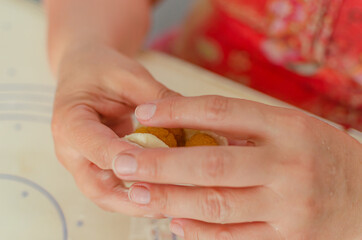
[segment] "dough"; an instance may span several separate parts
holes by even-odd
[[[126,136],[125,139],[131,142],[139,145],[144,148],[169,148],[167,144],[166,144],[161,140],[155,136],[151,134],[147,133],[133,133],[133,134]]]
[[[226,138],[218,135],[212,132],[206,131],[201,131],[189,129],[169,129],[163,128],[147,127],[141,126],[132,134],[125,137],[125,139],[142,147],[147,148],[163,148],[178,147],[209,146],[227,146],[228,142]]]

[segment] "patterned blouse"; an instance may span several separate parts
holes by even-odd
[[[183,26],[155,43],[155,48],[162,50],[275,97],[345,126],[362,130],[362,0],[205,0],[198,3]]]

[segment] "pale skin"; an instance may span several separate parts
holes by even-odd
[[[362,148],[360,143],[348,135],[321,121],[295,110],[273,107],[249,101],[215,96],[192,98],[174,97],[139,106],[136,110],[137,119],[144,125],[176,128],[180,127],[212,130],[229,138],[234,145],[225,147],[203,147],[168,149],[133,149],[124,152],[115,159],[114,170],[120,179],[140,181],[131,187],[129,194],[131,200],[144,208],[174,218],[170,228],[177,234],[188,240],[211,239],[271,239],[303,240],[336,239],[361,239],[362,205]],[[186,184],[194,186],[174,186],[177,184]]]
[[[156,81],[139,63],[132,59],[138,52],[147,31],[152,4],[147,0],[47,0],[46,4],[49,22],[49,55],[51,67],[58,81],[53,113],[52,128],[56,153],[59,160],[73,176],[81,191],[98,205],[105,209],[143,217],[146,213],[135,206],[131,206],[124,188],[123,182],[116,177],[111,170],[112,160],[115,155],[133,146],[119,140],[121,136],[132,131],[131,116],[136,106],[143,103],[175,94]]]
[[[170,216],[174,218],[170,227],[172,231],[188,240],[215,239],[284,239],[288,240],[361,239],[362,206],[362,145],[346,134],[299,111],[276,108],[243,100],[211,96],[192,99],[180,97],[160,84],[138,63],[133,58],[139,50],[147,32],[152,3],[146,0],[47,0],[49,24],[49,48],[50,64],[58,82],[52,126],[57,157],[72,175],[82,192],[103,209],[135,216],[161,217]],[[228,137],[235,146],[226,147],[205,147],[145,150],[121,140],[123,136],[132,131],[130,117],[137,106],[136,115],[140,122],[148,126],[181,127],[212,130]],[[140,181],[128,191],[123,184],[123,179]],[[187,183],[198,187],[176,186]]]

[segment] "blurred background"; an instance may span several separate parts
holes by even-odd
[[[163,0],[156,8],[154,12],[154,17],[153,26],[149,36],[149,40],[152,40],[160,34],[166,31],[173,26],[177,26],[182,20],[187,12],[187,11],[196,0]]]
[[[149,42],[156,38],[160,34],[161,34],[174,26],[177,26],[182,20],[190,7],[195,0],[162,0],[155,9],[153,17],[153,25],[148,38],[148,42]],[[41,2],[41,0],[27,0],[30,1]]]

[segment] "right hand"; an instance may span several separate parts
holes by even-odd
[[[129,200],[126,188],[121,180],[114,176],[111,165],[114,157],[124,151],[136,147],[120,139],[125,135],[133,131],[131,117],[136,106],[154,100],[176,95],[154,79],[140,64],[109,47],[97,44],[91,44],[75,48],[63,56],[58,67],[58,84],[55,99],[52,125],[52,129],[55,145],[56,154],[59,160],[72,175],[81,191],[89,198],[103,209],[135,216],[145,216],[149,213],[144,210],[137,208]]]

